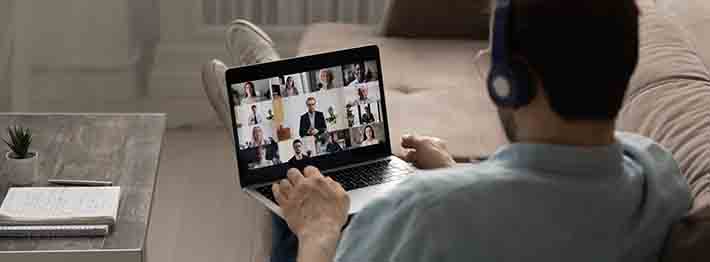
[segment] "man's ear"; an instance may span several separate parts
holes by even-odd
[[[485,85],[491,66],[491,54],[490,47],[486,49],[480,50],[474,59],[474,65],[476,72],[481,80]]]

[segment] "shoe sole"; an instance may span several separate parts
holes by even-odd
[[[244,27],[257,34],[262,40],[266,41],[269,46],[274,47],[274,43],[272,39],[268,35],[267,33],[257,26],[250,22],[246,20],[242,19],[236,19],[230,23],[228,29],[226,33],[227,44],[227,48],[231,53],[233,45],[231,36],[235,30],[239,27],[244,28]]]

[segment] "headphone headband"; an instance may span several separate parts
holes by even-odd
[[[492,62],[509,62],[510,60],[509,54],[510,50],[509,44],[510,38],[510,32],[509,32],[511,12],[511,4],[510,0],[498,0],[494,12],[494,28],[491,40],[493,41],[492,48]]]
[[[492,49],[491,62],[491,68],[488,76],[487,83],[489,94],[496,105],[503,107],[511,107],[516,108],[528,104],[534,95],[534,89],[529,83],[529,69],[526,64],[518,62],[513,59],[511,47],[512,29],[512,7],[511,0],[497,0],[494,12],[493,28],[491,38]]]

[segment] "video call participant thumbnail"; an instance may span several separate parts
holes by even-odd
[[[293,76],[290,76],[286,78],[285,95],[285,97],[294,96],[300,95],[299,94],[299,92],[296,86],[295,81]]]
[[[264,136],[264,132],[260,126],[255,126],[252,128],[252,132],[251,141],[246,141],[246,147],[250,148],[253,147],[257,147],[267,145],[271,143],[273,138],[266,139]]]
[[[361,143],[360,146],[366,146],[378,144],[381,142],[376,138],[375,129],[370,125],[366,125],[363,131],[363,138]]]
[[[329,153],[335,153],[343,150],[343,149],[339,143],[337,142],[336,135],[337,135],[336,132],[333,132],[328,135],[328,140],[326,146],[326,152]]]
[[[292,144],[294,152],[294,156],[289,159],[289,163],[294,163],[297,161],[299,161],[310,158],[310,157],[312,153],[311,151],[305,152],[303,152],[303,142],[299,139],[295,139]]]
[[[268,160],[266,154],[267,150],[264,146],[262,146],[256,147],[255,153],[256,155],[256,161],[252,163],[252,168],[259,168],[271,166],[275,163],[271,160]]]
[[[326,131],[327,127],[324,115],[322,112],[316,110],[317,100],[313,97],[309,97],[306,101],[307,109],[308,111],[301,116],[300,121],[299,130],[299,134],[301,137],[310,136],[318,136]]]
[[[365,108],[365,112],[362,114],[361,118],[361,122],[364,124],[369,124],[375,122],[375,117],[371,110],[371,106],[369,105],[368,105],[363,108]]]
[[[351,87],[366,82],[365,78],[365,74],[364,65],[363,65],[359,63],[358,64],[354,64],[352,72],[353,76],[354,74],[354,79],[347,84],[347,86]]]
[[[255,125],[259,124],[263,122],[263,119],[260,113],[257,112],[257,105],[252,105],[251,108],[251,113],[249,117],[249,125]]]

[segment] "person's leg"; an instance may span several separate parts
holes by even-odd
[[[232,59],[231,66],[241,66],[272,61],[279,60],[280,56],[276,51],[273,42],[267,34],[262,30],[248,21],[239,19],[230,23],[227,33],[227,49]],[[298,242],[297,237],[293,234],[284,220],[271,213],[272,220],[270,256],[270,261],[275,262],[285,262],[296,261],[297,256]]]
[[[229,23],[226,35],[226,47],[231,59],[229,66],[240,66],[279,60],[280,56],[275,50],[273,42],[266,33],[248,21],[239,19]],[[295,261],[298,246],[296,237],[290,230],[285,222],[273,214],[272,221],[265,223],[259,223],[272,228],[264,228],[260,231],[265,235],[255,238],[263,240],[256,244],[255,253],[265,255],[271,252],[271,261]],[[230,121],[228,97],[226,93],[224,74],[228,66],[217,60],[212,60],[203,67],[203,82],[206,94],[220,119],[227,128],[231,138],[232,134]],[[256,260],[261,260],[262,256],[258,254]],[[263,218],[268,219],[267,214]]]
[[[272,223],[273,227],[272,232],[272,241],[271,262],[295,262],[297,258],[298,248],[298,240],[296,236],[289,228],[287,224],[283,219],[272,213]]]

